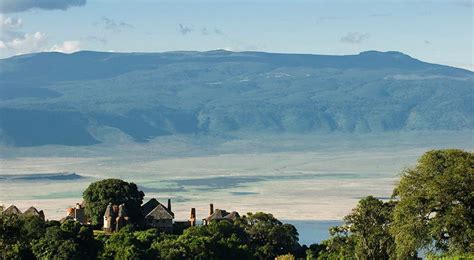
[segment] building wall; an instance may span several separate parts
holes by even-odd
[[[172,219],[162,219],[158,220],[152,219],[147,219],[147,223],[149,227],[153,227],[166,232],[172,232],[173,228],[173,224]]]

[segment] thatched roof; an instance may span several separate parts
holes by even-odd
[[[39,216],[39,212],[36,208],[32,206],[33,207],[28,208],[25,212],[22,213],[25,215],[30,215]]]
[[[44,220],[45,218],[45,216],[43,210],[38,211],[35,207],[31,206],[33,207],[28,208],[24,213],[23,211],[23,215],[27,215],[36,216]]]
[[[6,208],[3,212],[3,214],[12,214],[19,215],[23,213],[14,205],[9,206],[7,209]]]
[[[234,211],[231,212],[223,218],[234,221],[235,220],[240,218],[240,216],[238,212]]]
[[[215,220],[219,221],[220,220],[229,220],[233,221],[241,217],[240,216],[238,213],[239,212],[234,211],[230,213],[225,210],[217,209],[212,214],[204,219],[206,222],[210,222]]]

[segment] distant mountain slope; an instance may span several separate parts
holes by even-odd
[[[357,55],[338,56],[249,52],[231,52],[219,50],[206,52],[132,53],[108,53],[84,51],[72,54],[50,53],[29,54],[0,60],[0,141],[9,145],[32,146],[48,144],[88,145],[100,142],[94,134],[94,129],[115,128],[139,141],[145,141],[156,136],[176,134],[223,134],[242,131],[250,133],[367,132],[422,130],[452,130],[473,129],[473,100],[474,73],[466,70],[422,62],[399,52],[364,52]]]

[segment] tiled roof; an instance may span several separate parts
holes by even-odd
[[[160,204],[155,198],[153,198],[149,200],[149,201],[142,205],[142,212],[143,216],[145,216],[149,213]]]
[[[145,219],[149,219],[151,218],[156,220],[161,219],[172,219],[174,218],[172,214],[168,211],[166,207],[161,204],[160,204],[157,206],[149,212],[149,213],[145,215]]]
[[[142,205],[142,213],[145,218],[164,219],[173,219],[174,217],[174,213],[169,210],[168,209],[168,208],[159,202],[154,198],[153,198],[149,200],[149,201]]]

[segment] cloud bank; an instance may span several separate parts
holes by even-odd
[[[72,53],[80,50],[80,42],[78,41],[64,41],[63,43],[58,45],[58,44],[53,45],[53,47],[49,50],[52,51],[66,53]]]
[[[20,28],[23,26],[23,22],[21,18],[15,17],[6,17],[0,14],[0,29],[5,30],[15,30]]]
[[[80,50],[80,41],[65,41],[59,44],[55,44],[51,47],[48,47],[48,38],[46,34],[38,31],[34,33],[26,33],[13,38],[8,40],[0,40],[0,50],[8,51],[10,54],[17,55],[37,52],[50,51],[68,53],[76,52]]]
[[[79,6],[83,6],[86,4],[86,0],[0,0],[0,13],[8,13],[21,12],[26,11],[32,9],[59,10],[65,10],[71,7]]]
[[[16,54],[22,54],[26,53],[35,52],[43,48],[47,42],[46,35],[40,31],[33,33],[27,33],[17,38],[14,38],[8,41],[0,41],[0,49],[7,49],[12,50]]]

